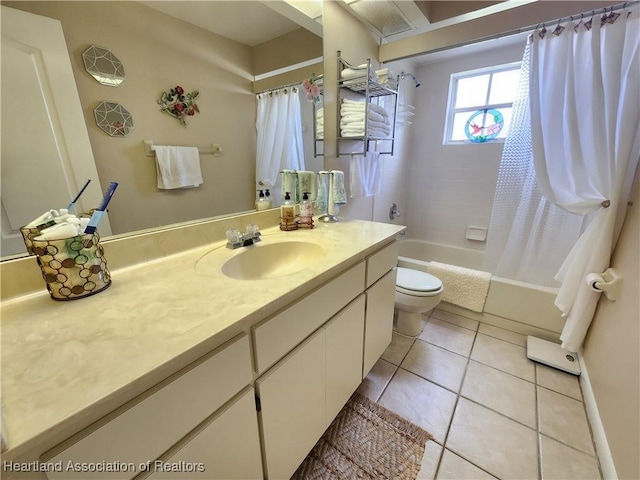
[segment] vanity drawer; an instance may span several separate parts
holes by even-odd
[[[398,256],[399,250],[398,243],[395,241],[372,255],[367,260],[367,271],[366,288],[370,287],[374,283],[390,270],[396,266],[398,261]]]
[[[280,313],[253,328],[256,354],[256,369],[259,374],[263,372],[290,351],[351,301],[363,291],[365,275],[365,263],[363,261]]]
[[[247,334],[242,334],[218,348],[204,360],[195,362],[194,366],[186,367],[183,374],[150,395],[146,393],[133,400],[123,407],[124,411],[111,419],[107,418],[96,423],[101,425],[96,430],[93,426],[88,428],[89,434],[59,453],[53,453],[66,446],[64,444],[51,452],[55,456],[43,457],[48,462],[62,462],[62,472],[47,472],[49,479],[129,479],[140,473],[140,464],[157,458],[252,381],[250,347]],[[68,469],[69,461],[80,470],[97,466],[127,465],[131,463],[135,468],[117,472],[93,471],[77,471]]]

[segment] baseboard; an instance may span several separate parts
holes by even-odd
[[[593,435],[603,477],[604,480],[617,480],[618,478],[616,470],[606,436],[605,429],[600,417],[594,393],[592,388],[587,369],[586,364],[582,355],[582,351],[577,352],[581,370],[580,381],[586,409]]]

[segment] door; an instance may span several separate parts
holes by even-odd
[[[0,164],[1,198],[1,241],[0,250],[3,256],[26,252],[19,228],[50,209],[65,208],[88,178],[92,181],[75,208],[77,213],[86,212],[100,204],[102,191],[61,25],[59,21],[2,6],[1,15],[1,160]],[[111,235],[111,226],[106,217],[101,223],[99,231],[102,236]]]

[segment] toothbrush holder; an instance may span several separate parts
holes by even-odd
[[[39,235],[42,230],[55,224],[54,222],[50,222],[45,224],[34,227],[28,227],[24,226],[19,229],[21,233],[25,244],[28,255],[35,255],[33,248],[33,238]]]
[[[98,234],[94,233],[88,243],[83,235],[57,240],[32,240],[32,248],[47,288],[52,299],[60,301],[80,299],[100,292],[110,286],[111,280],[103,248],[100,243]]]

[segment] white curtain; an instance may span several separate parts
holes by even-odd
[[[584,278],[589,272],[602,273],[609,265],[610,257],[625,214],[630,187],[640,158],[640,24],[636,10],[629,18],[625,10],[618,14],[605,14],[602,27],[599,16],[593,18],[591,28],[586,28],[584,22],[567,24],[559,36],[548,31],[543,39],[537,31],[532,36],[530,67],[530,103],[532,150],[538,184],[542,194],[560,208],[579,215],[593,214],[593,219],[570,252],[556,275],[561,284],[556,304],[567,318],[561,337],[563,348],[574,351],[579,349],[592,319],[599,295],[587,286]]]
[[[498,178],[484,260],[483,269],[503,277],[549,287],[560,286],[553,277],[584,229],[585,218],[567,212],[554,205],[540,194],[533,165],[529,105],[529,65],[531,45],[527,43],[523,57],[518,86],[513,104],[513,113],[508,135],[505,141]]]
[[[257,95],[257,115],[256,126],[257,130],[256,181],[260,188],[274,188],[279,180],[279,172],[284,169],[299,170],[305,170],[302,130],[301,111],[298,89],[294,87],[282,89]]]

